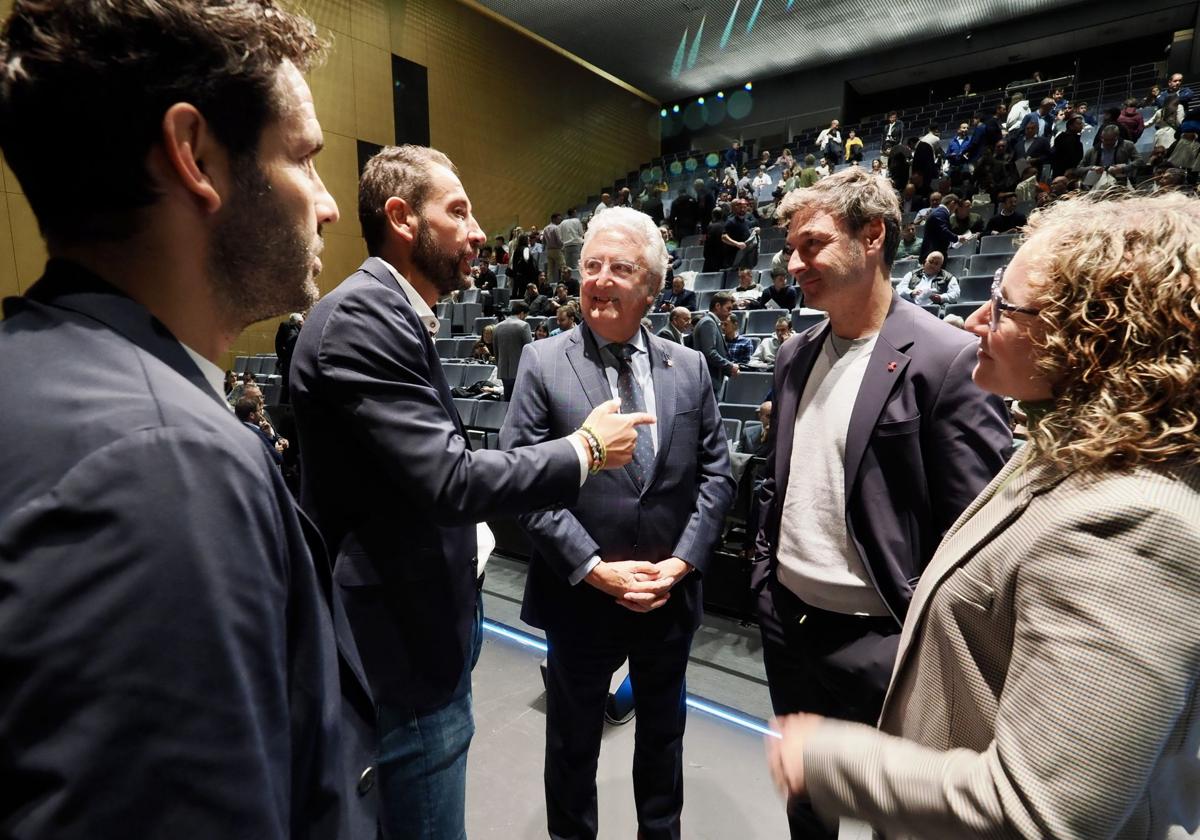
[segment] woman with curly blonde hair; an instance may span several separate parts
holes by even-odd
[[[1200,838],[1200,356],[1200,201],[1171,195],[1065,200],[1033,216],[1025,242],[966,327],[981,338],[974,379],[983,389],[1022,400],[1030,419],[1030,440],[949,531],[914,593],[879,729],[800,715],[780,720],[768,753],[776,781],[791,795],[807,796],[826,819],[853,818],[892,838]]]

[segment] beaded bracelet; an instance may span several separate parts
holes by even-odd
[[[591,452],[592,462],[588,472],[593,476],[604,468],[607,457],[607,450],[603,441],[597,433],[592,429],[586,425],[580,427],[579,432],[583,434],[588,443]]]

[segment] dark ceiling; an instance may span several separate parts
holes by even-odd
[[[786,72],[817,67],[909,43],[917,43],[1071,5],[1079,0],[776,0],[642,0],[636,3],[592,2],[565,3],[560,0],[479,0],[484,6],[663,102],[717,91]]]

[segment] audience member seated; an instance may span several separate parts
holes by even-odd
[[[910,182],[905,185],[901,194],[900,206],[902,213],[917,213],[929,206],[929,202],[927,198],[917,193],[917,187]]]
[[[528,309],[528,314],[532,316],[544,316],[552,314],[556,307],[551,302],[549,298],[540,292],[537,284],[531,282],[526,287],[526,292],[524,296],[524,301]]]
[[[754,178],[751,183],[751,187],[755,191],[772,184],[772,178],[767,172],[767,167],[764,165],[760,165]]]
[[[737,320],[730,316],[721,322],[727,350],[727,356],[731,361],[740,366],[747,366],[754,350],[754,342],[745,336],[739,334]]]
[[[686,307],[678,306],[671,310],[667,325],[658,332],[659,337],[687,346],[691,346],[690,334],[691,330],[691,311]]]
[[[691,311],[695,311],[697,307],[697,300],[695,292],[685,288],[684,279],[680,276],[675,276],[672,280],[670,286],[663,290],[655,304],[655,312],[670,312],[677,307],[683,307]]]
[[[762,402],[757,411],[757,417],[761,428],[751,427],[743,430],[739,446],[740,453],[766,458],[770,452],[768,441],[772,409],[771,401]]]
[[[779,155],[774,164],[782,169],[787,168],[794,168],[796,164],[796,161],[790,148],[786,147],[782,150],[780,157]]]
[[[897,285],[897,292],[901,298],[920,305],[930,304],[947,305],[958,302],[960,292],[958,278],[944,268],[944,256],[941,252],[933,251],[928,254],[923,265],[901,278]]]
[[[760,343],[751,356],[749,363],[750,367],[773,367],[779,348],[792,334],[791,314],[779,317],[774,326],[774,334],[764,338]]]
[[[231,394],[239,382],[236,373],[232,370],[226,370],[224,377],[223,392],[227,400],[229,399]]]
[[[1016,231],[1026,225],[1027,218],[1016,210],[1017,200],[1015,193],[1010,192],[1000,195],[1000,209],[985,225],[985,234],[1004,234]]]
[[[738,286],[732,291],[735,301],[735,309],[750,309],[759,308],[758,302],[763,290],[756,280],[758,272],[750,268],[741,268],[738,275]]]
[[[1167,159],[1174,166],[1189,172],[1194,179],[1196,173],[1200,172],[1200,142],[1196,139],[1200,131],[1200,122],[1194,121],[1185,121],[1180,128],[1180,137],[1167,152]]]
[[[283,452],[287,447],[287,441],[277,437],[273,440],[263,429],[261,423],[260,406],[257,401],[249,397],[241,397],[234,407],[234,412],[238,419],[260,439],[276,464],[282,467]]]
[[[843,154],[843,142],[838,120],[833,119],[828,128],[822,130],[816,140],[816,146],[821,153],[830,171],[841,161]]]
[[[554,296],[551,301],[557,309],[574,304],[575,302],[569,294],[566,284],[560,283],[555,287]]]
[[[1186,118],[1186,111],[1179,101],[1177,94],[1168,97],[1163,106],[1155,111],[1151,118],[1150,125],[1155,128],[1154,146],[1170,147],[1177,138],[1180,126]]]
[[[919,257],[922,245],[922,239],[916,235],[916,227],[915,223],[910,222],[903,225],[895,259],[899,260],[911,257]]]
[[[533,333],[534,340],[544,339],[549,337],[549,331],[545,322],[542,322],[537,325]]]
[[[785,267],[781,270],[773,268],[771,272],[772,285],[763,290],[760,296],[758,308],[777,308],[790,311],[799,305],[799,291],[795,286],[790,284],[790,277]]]
[[[916,223],[920,224],[936,209],[941,205],[943,195],[939,192],[935,191],[929,197],[929,204],[916,212],[915,219]]]
[[[1107,125],[1100,132],[1099,145],[1087,150],[1081,162],[1081,168],[1098,174],[1107,172],[1115,177],[1123,177],[1123,170],[1113,171],[1115,167],[1121,167],[1126,165],[1137,166],[1141,164],[1141,157],[1133,141],[1121,139],[1121,129],[1115,125]]]
[[[949,224],[951,231],[958,235],[969,234],[980,234],[983,229],[983,219],[979,214],[972,212],[972,199],[963,197],[959,202],[950,220]]]
[[[481,336],[476,342],[472,351],[472,357],[474,360],[490,364],[495,364],[495,352],[494,337],[495,325],[491,324],[486,324],[483,329]]]
[[[854,129],[849,130],[845,144],[845,161],[849,163],[860,163],[863,159],[863,141],[857,135]]]
[[[817,161],[815,155],[809,154],[804,157],[804,167],[799,171],[798,182],[798,187],[809,187],[815,184],[821,177],[816,168]]]
[[[572,329],[579,323],[579,312],[572,303],[559,306],[555,314],[556,323],[556,327],[549,332],[550,336],[555,336]]]
[[[255,375],[246,370],[242,375],[240,380],[230,391],[227,396],[230,406],[234,406],[240,398],[242,398],[248,388],[253,388],[257,389]]]

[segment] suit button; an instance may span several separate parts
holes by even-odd
[[[368,766],[361,774],[356,787],[357,793],[361,796],[367,794],[373,788],[375,781],[375,770],[374,766]]]

